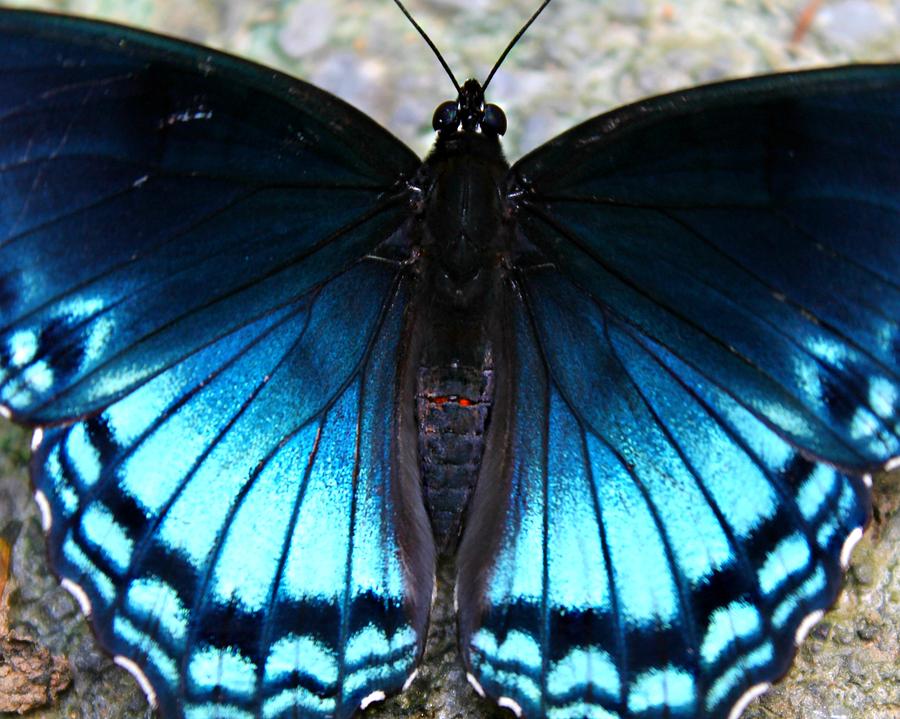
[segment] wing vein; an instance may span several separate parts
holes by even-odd
[[[299,255],[292,258],[269,270],[261,276],[242,283],[223,294],[206,301],[156,327],[128,346],[106,358],[77,380],[44,400],[33,410],[36,414],[52,403],[87,382],[95,375],[128,353],[135,345],[151,340],[190,317],[197,315],[213,306],[234,296],[240,292],[250,288],[298,264],[338,239],[343,235],[364,224],[395,204],[398,200],[393,200],[382,205],[341,228]],[[178,357],[155,370],[142,380],[142,384],[168,369],[176,363],[182,361],[183,357]],[[306,290],[308,292],[319,288],[348,268],[341,268],[341,271],[324,279],[313,287]],[[304,295],[295,295],[283,301],[279,306],[283,307],[296,301]],[[214,335],[204,346],[208,346],[221,338],[225,333]],[[250,317],[242,326],[259,318]]]
[[[118,481],[117,470],[132,457],[140,448],[163,424],[191,401],[203,388],[225,372],[270,335],[295,318],[303,309],[299,308],[278,321],[238,351],[235,355],[211,372],[206,377],[171,404],[119,455],[105,465],[100,478],[82,496],[82,500],[73,514],[70,522],[73,526],[80,524],[81,517],[85,509],[108,489],[108,484]],[[140,542],[136,543],[132,558],[143,555],[144,546],[158,526],[155,521]],[[134,577],[131,567],[135,562],[133,561],[123,576],[123,583]]]
[[[641,494],[653,519],[656,530],[663,544],[666,558],[679,598],[678,612],[680,616],[688,647],[700,647],[698,631],[693,617],[686,609],[691,606],[689,589],[686,585],[687,580],[678,564],[672,544],[658,507],[644,481],[639,477],[634,464],[629,462],[612,440],[598,433],[597,437],[609,448]],[[640,390],[609,334],[609,319],[604,315],[603,328],[604,337],[611,356],[641,397]],[[693,655],[691,660],[694,665],[694,673],[699,675],[698,655]]]
[[[616,278],[631,289],[682,323],[698,332],[728,355],[736,358],[753,371],[757,373],[778,388],[783,396],[786,405],[795,409],[799,407],[804,415],[809,411],[806,405],[775,377],[735,350],[722,340],[677,311],[659,302],[652,296],[625,276],[621,276],[614,270],[605,266],[602,260],[587,249],[578,240],[541,213],[536,215]],[[764,417],[725,387],[720,385],[705,372],[680,354],[675,348],[658,337],[654,340],[707,379],[721,388],[778,434],[783,434],[769,419]],[[626,318],[621,316],[577,282],[566,275],[566,279],[578,289],[605,314],[615,316],[619,322],[626,323],[634,327],[639,333],[644,331]],[[816,415],[812,415],[820,425],[818,429],[819,433],[824,433],[862,461],[865,461],[854,446]]]
[[[244,399],[228,421],[216,434],[207,446],[197,457],[161,508],[148,524],[148,527],[140,541],[135,544],[128,570],[124,576],[123,583],[137,576],[137,572],[151,546],[152,539],[187,486],[194,475],[255,399],[265,386],[266,380],[261,380],[254,388],[250,395]],[[130,456],[172,416],[182,407],[186,406],[190,401],[204,386],[205,382],[201,382],[172,405],[126,450],[120,461],[110,464],[106,476],[111,481],[115,480],[115,469]],[[210,378],[214,379],[222,374],[255,346],[266,339],[269,334],[274,332],[299,314],[299,310],[285,317],[224,365],[211,374]],[[309,319],[308,314],[300,333],[301,337],[305,332]],[[119,594],[116,599],[116,610],[120,607],[123,594]]]
[[[680,226],[721,257],[772,293],[782,293],[785,297],[785,303],[792,307],[802,320],[814,326],[823,327],[870,360],[886,373],[896,377],[896,373],[854,340],[846,335],[830,322],[807,306],[791,299],[787,292],[771,284],[735,257],[714,243],[704,234],[686,220],[674,216],[661,209],[660,214]],[[797,346],[805,353],[818,360],[808,349],[800,345],[774,323],[759,315],[759,319]],[[898,324],[897,320],[886,315],[880,309],[862,300],[868,314],[875,315],[894,326]],[[709,288],[732,303],[733,301],[718,288],[695,276],[694,280]],[[690,273],[689,268],[680,268]],[[779,217],[783,223],[787,221]]]
[[[249,476],[242,484],[237,494],[228,509],[210,550],[206,556],[201,576],[190,612],[193,617],[202,617],[202,606],[210,600],[208,592],[213,573],[235,517],[259,475],[277,453],[275,446],[254,468]],[[309,324],[310,315],[306,316],[303,328],[298,336],[270,367],[269,372],[261,379],[248,397],[243,400],[239,409],[200,457],[188,473],[178,492],[166,506],[166,513],[174,505],[175,501],[206,460],[234,428],[238,420],[250,409],[269,382],[285,364],[304,340]],[[184,696],[188,696],[184,683],[187,675],[191,652],[199,634],[201,622],[197,621],[191,623],[185,643],[186,649],[181,661],[181,674],[180,679]]]
[[[641,385],[622,362],[622,367],[654,421],[693,479],[694,483],[712,512],[728,543],[730,549],[745,576],[753,577],[756,573],[743,547],[736,537],[732,528],[721,509],[704,483],[697,469],[667,423],[658,412]],[[756,581],[750,584],[754,604],[760,609],[760,614],[768,636],[776,636],[769,612],[765,611],[764,601]],[[698,402],[698,396],[667,366],[644,346],[640,345],[651,359],[677,382],[693,401]],[[722,420],[707,407],[699,403],[706,415],[721,426]],[[730,613],[729,620],[736,645],[740,646]],[[755,457],[744,452],[747,457],[759,466]],[[709,567],[713,566],[708,551]],[[742,659],[739,654],[735,659]],[[703,675],[698,671],[698,677]],[[699,646],[694,647],[699,650]]]
[[[541,560],[542,564],[540,644],[541,650],[540,700],[539,704],[542,715],[547,713],[547,683],[550,655],[550,637],[549,568],[548,545],[549,531],[549,446],[551,398],[549,382],[545,382],[542,395],[541,458],[542,522],[542,535]]]
[[[324,411],[318,422],[318,427],[315,438],[304,468],[302,480],[298,486],[289,517],[273,581],[267,596],[265,614],[260,633],[259,654],[260,659],[267,659],[271,646],[271,642],[275,624],[275,608],[293,538],[298,516],[305,497],[314,464],[317,458],[324,425],[328,414]],[[263,684],[266,666],[265,660],[260,662],[255,669],[256,693],[256,711],[259,717],[263,717]],[[292,434],[291,438],[301,431],[302,428]]]
[[[597,489],[593,466],[590,460],[585,427],[579,422],[580,451],[585,468],[592,501],[592,505],[596,521],[610,594],[610,605],[611,619],[615,628],[615,643],[617,650],[615,661],[619,677],[619,692],[617,712],[623,716],[627,707],[627,684],[624,678],[628,676],[629,658],[626,639],[619,608],[619,601],[616,577],[613,569],[612,558],[603,517],[602,504]]]
[[[712,405],[707,402],[681,377],[660,358],[643,340],[639,335],[623,324],[623,329],[646,351],[663,370],[673,378],[695,402],[703,408],[707,415],[711,417],[729,437],[734,444],[754,463],[780,500],[779,505],[791,514],[794,525],[801,528],[807,541],[814,553],[819,554],[818,544],[815,539],[814,530],[798,511],[795,499],[786,492],[782,483],[776,477],[759,455],[753,451],[740,434]],[[795,445],[788,443],[792,450],[800,451]]]

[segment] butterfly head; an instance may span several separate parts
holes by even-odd
[[[480,130],[484,135],[499,136],[506,133],[507,121],[503,111],[498,105],[484,103],[484,91],[481,83],[474,79],[469,79],[462,86],[456,101],[448,101],[438,105],[433,117],[433,128],[439,132],[454,132],[461,128],[465,132],[474,132]]]

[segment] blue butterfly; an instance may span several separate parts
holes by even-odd
[[[832,602],[870,512],[870,474],[900,456],[900,284],[900,66],[860,66],[719,84],[648,100],[587,121],[508,166],[499,147],[507,120],[474,80],[435,112],[436,146],[424,162],[371,120],[320,89],[230,57],[132,30],[37,13],[0,11],[0,413],[36,428],[32,474],[55,569],[90,617],[100,643],[131,672],[166,718],[346,717],[410,683],[426,640],[437,566],[455,556],[459,644],[473,689],[522,716],[552,719],[733,718],[787,669],[798,643]]]

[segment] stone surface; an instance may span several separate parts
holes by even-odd
[[[882,38],[890,35],[892,22],[896,22],[898,10],[883,3],[876,3],[863,0],[843,0],[845,1],[826,5],[822,8],[815,23],[825,40],[838,46],[851,48],[863,45],[874,45],[881,42]]]
[[[721,2],[717,0],[556,0],[515,50],[491,85],[490,100],[502,104],[511,123],[506,152],[512,159],[575,123],[616,105],[665,90],[719,78],[844,62],[900,59],[900,1],[863,0],[823,3],[798,44],[790,42],[806,2],[783,0]],[[303,0],[0,0],[0,5],[25,5],[72,11],[129,22],[226,48],[314,81],[362,108],[422,154],[433,139],[429,121],[435,104],[453,96],[452,86],[425,46],[389,0],[333,0],[321,37],[301,39]],[[802,647],[789,677],[748,709],[744,719],[897,719],[900,715],[900,474],[877,478],[874,521],[855,554],[844,593]],[[24,433],[0,422],[0,534],[14,522],[19,523],[7,593],[12,630],[35,639],[52,654],[68,658],[74,683],[52,706],[28,714],[36,719],[148,719],[144,698],[131,677],[96,649],[90,630],[71,599],[49,573],[40,525],[25,473],[28,451]],[[366,712],[366,717],[444,719],[510,717],[476,696],[466,683],[456,648],[448,568],[444,568],[424,666],[409,691]],[[499,52],[537,4],[537,0],[462,2],[458,0],[410,0],[410,7],[460,76],[485,76]]]
[[[65,690],[71,684],[71,672],[68,660],[60,656],[53,656],[48,650],[29,638],[8,634],[0,639],[0,714],[6,713],[25,714],[40,708],[54,706],[60,692]]]

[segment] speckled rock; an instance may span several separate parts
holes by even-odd
[[[792,42],[805,0],[608,0],[556,0],[492,81],[490,98],[505,108],[511,127],[504,146],[513,159],[571,125],[618,104],[677,87],[732,76],[845,62],[900,59],[900,1],[848,0],[822,4],[799,43]],[[124,21],[213,44],[305,77],[359,106],[422,154],[432,141],[430,122],[434,105],[453,96],[452,86],[425,46],[389,0],[257,0],[0,0],[0,5],[25,5],[67,10]],[[748,710],[744,719],[898,719],[900,711],[900,474],[877,478],[874,521],[855,554],[847,584],[834,610],[812,631],[788,677]],[[74,602],[49,573],[39,521],[24,472],[28,446],[22,432],[0,424],[0,532],[8,521],[22,522],[13,553],[13,575],[8,592],[12,626],[37,638],[49,651],[69,658],[74,682],[53,707],[29,714],[37,719],[147,719],[145,699],[131,678],[98,649]],[[367,717],[441,719],[509,717],[507,713],[478,698],[465,682],[456,647],[448,567],[444,568],[424,666],[409,691],[365,712]],[[537,0],[463,2],[455,0],[409,0],[411,11],[433,37],[458,75],[484,77],[502,48],[537,4]],[[327,7],[327,17],[309,8]],[[314,37],[301,36],[311,26]]]
[[[862,45],[873,45],[879,43],[883,37],[891,36],[892,24],[897,22],[898,9],[882,3],[877,3],[864,0],[846,0],[824,6],[818,16],[815,26],[821,33],[824,40],[842,47],[858,47]]]

